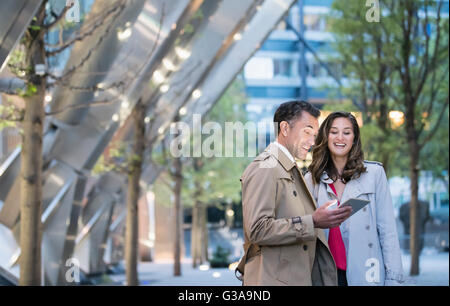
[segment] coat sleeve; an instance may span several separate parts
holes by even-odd
[[[293,223],[291,218],[283,218],[277,219],[275,215],[276,205],[276,196],[278,191],[277,184],[277,179],[273,172],[276,169],[260,167],[255,163],[242,179],[242,189],[244,228],[249,238],[250,242],[261,246],[265,245],[269,246],[274,245],[286,245],[315,239],[315,235],[312,215],[301,216],[302,223]]]
[[[399,285],[404,282],[404,278],[402,265],[401,254],[396,226],[393,206],[390,192],[385,172],[382,166],[376,166],[377,170],[375,183],[376,185],[376,207],[377,229],[380,241],[384,263],[385,275],[385,285]]]

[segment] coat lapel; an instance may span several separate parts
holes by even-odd
[[[345,203],[348,199],[352,198],[356,198],[360,196],[360,195],[364,193],[364,189],[359,180],[360,179],[351,179],[347,184],[341,199],[342,203]]]
[[[298,168],[297,164],[290,159],[278,146],[272,143],[265,149],[276,158],[280,163],[284,169],[292,175],[292,171],[296,171],[300,180],[297,184],[299,184],[300,189],[307,193],[308,196],[310,200],[309,203],[314,211],[316,208],[316,204],[314,199],[311,193],[307,187],[306,183],[303,176]]]
[[[277,159],[286,171],[289,172],[296,165],[294,161],[293,163],[289,158],[276,144],[272,143],[267,147],[267,149],[266,150]]]
[[[301,180],[303,184],[303,189],[305,189],[309,197],[311,206],[313,206],[312,207],[314,211],[317,207],[317,205],[315,201],[313,196],[312,196],[311,192],[307,186],[306,181],[305,181],[303,176],[299,168],[296,165],[295,169],[296,168],[297,173]]]
[[[345,203],[348,199],[352,198],[356,198],[361,195],[365,193],[364,188],[361,184],[359,177],[358,179],[353,179],[349,181],[346,185],[340,202]],[[326,172],[324,172],[321,177],[321,181],[326,184],[327,192],[333,196],[334,197],[334,193],[329,185],[329,184],[333,183],[332,179],[329,178]]]

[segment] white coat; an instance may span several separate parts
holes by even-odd
[[[381,163],[364,161],[367,172],[361,174],[359,178],[350,180],[346,185],[340,203],[344,203],[351,198],[358,198],[370,200],[369,204],[342,223],[340,228],[346,250],[347,268],[346,274],[348,285],[367,286],[400,285],[404,280],[399,242],[390,192],[385,172]],[[318,206],[322,205],[328,201],[337,198],[328,184],[333,182],[326,173],[323,174],[319,184],[313,184],[311,173],[306,173],[305,180],[307,185],[316,201]],[[327,240],[329,230],[324,230]]]

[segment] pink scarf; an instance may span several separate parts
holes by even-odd
[[[329,247],[336,264],[336,267],[341,270],[346,270],[346,254],[345,247],[339,226],[334,228],[330,228],[329,231],[328,241]],[[335,188],[333,184],[329,184],[329,185],[337,197],[337,193]],[[340,204],[338,200],[338,207]]]

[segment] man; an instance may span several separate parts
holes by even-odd
[[[292,101],[281,104],[274,114],[274,121],[277,137],[275,142],[270,144],[245,170],[241,179],[242,185],[243,219],[245,241],[244,248],[245,253],[239,264],[238,269],[243,275],[243,285],[337,285],[336,267],[322,229],[339,226],[351,213],[351,207],[326,210],[334,201],[329,202],[317,209],[314,201],[296,164],[294,157],[303,160],[313,144],[319,128],[318,119],[320,112],[309,103],[302,101]]]

